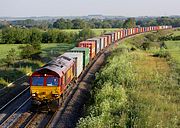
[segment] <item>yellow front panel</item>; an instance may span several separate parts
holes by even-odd
[[[32,86],[30,87],[31,93],[32,94],[36,94],[36,96],[32,97],[35,99],[39,101],[47,100],[50,101],[56,99],[58,99],[59,98],[61,94],[60,89],[60,87],[56,87],[44,86]],[[58,97],[54,97],[53,95],[59,95]]]

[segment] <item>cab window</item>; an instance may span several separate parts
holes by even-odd
[[[58,86],[58,78],[56,77],[47,77],[46,82],[48,87],[49,86]]]
[[[44,84],[44,77],[32,77],[32,85],[35,86],[43,86]]]

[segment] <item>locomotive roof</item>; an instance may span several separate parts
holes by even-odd
[[[69,58],[65,56],[62,55],[53,60],[48,63],[41,68],[35,71],[38,72],[43,72],[43,70],[48,70],[53,72],[57,74],[59,78],[60,77],[65,73],[66,73],[68,69],[72,66],[74,62],[72,58]]]

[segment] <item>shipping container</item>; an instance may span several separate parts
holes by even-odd
[[[128,36],[132,35],[131,34],[131,29],[129,27],[128,32]]]
[[[100,49],[103,50],[105,46],[104,43],[104,37],[99,37],[100,39]]]
[[[108,46],[108,36],[102,36],[103,39],[104,37],[104,48]]]
[[[90,59],[93,59],[94,58],[96,54],[96,50],[94,49],[96,49],[96,45],[95,41],[83,41],[79,43],[78,47],[80,47],[89,48],[90,50]]]
[[[147,27],[144,27],[144,32],[147,32]]]
[[[100,38],[96,37],[97,38],[91,38],[86,40],[88,41],[92,42],[91,41],[95,42],[95,53],[98,54],[101,49],[100,50],[101,47]]]
[[[118,37],[118,33],[117,32],[113,32],[114,38],[114,42],[116,42]]]
[[[118,38],[118,42],[120,39],[120,35],[121,35],[120,31],[121,30],[117,31],[118,35],[117,40]]]
[[[62,56],[67,56],[65,57],[73,58],[75,63],[75,76],[78,77],[79,77],[79,76],[81,73],[83,69],[83,53],[78,52],[80,53],[69,52],[64,53]]]
[[[120,39],[124,38],[124,30],[121,30],[120,33]]]
[[[103,35],[109,35],[110,36],[110,40],[109,44],[113,43],[114,41],[114,33],[106,33]]]
[[[134,35],[134,28],[132,28],[132,35]]]
[[[107,37],[107,46],[111,44],[111,39],[112,41],[111,36],[112,35],[103,35],[103,37]]]
[[[125,37],[129,36],[128,35],[128,29],[125,29]]]
[[[69,51],[72,51],[70,52],[79,53],[83,53],[83,69],[88,65],[90,58],[90,49],[88,48],[79,47],[75,47]]]

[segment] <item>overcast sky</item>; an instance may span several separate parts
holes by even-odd
[[[180,0],[0,0],[0,16],[19,16],[17,17],[30,16],[82,16],[98,14],[107,15],[128,16],[159,16],[176,15],[180,15]]]

